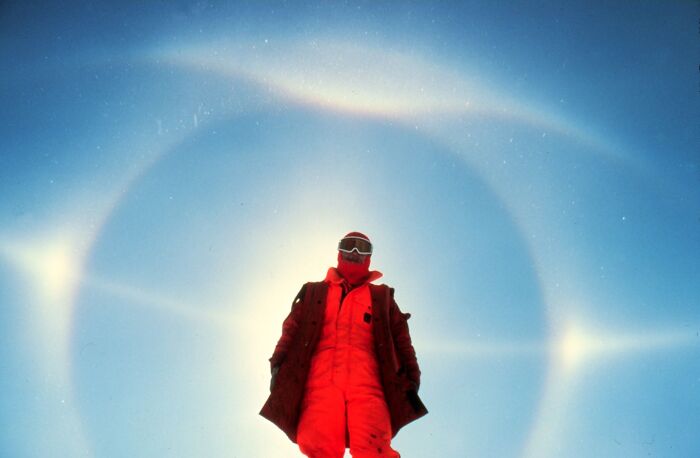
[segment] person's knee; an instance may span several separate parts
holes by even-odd
[[[374,398],[367,400],[359,400],[353,403],[348,413],[348,424],[350,436],[350,450],[353,458],[400,458],[400,454],[391,448],[391,422],[389,413],[385,403]]]
[[[400,454],[389,446],[384,447],[368,448],[364,447],[361,449],[355,449],[351,448],[350,451],[353,458],[400,458]]]
[[[301,453],[310,458],[343,458],[345,451],[344,444],[332,444],[328,443],[324,444],[312,441],[302,440],[298,440],[297,442]]]
[[[326,430],[322,427],[323,423],[318,423],[312,426],[308,424],[300,424],[297,435],[297,444],[301,452],[306,456],[310,458],[342,458],[345,453],[345,444],[341,437],[332,429]],[[324,426],[330,426],[327,422]]]

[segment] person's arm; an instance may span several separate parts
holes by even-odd
[[[276,345],[275,349],[272,356],[269,360],[273,376],[276,375],[276,371],[283,362],[285,358],[290,345],[293,340],[298,328],[302,311],[302,305],[307,285],[304,285],[299,292],[292,303],[292,307],[290,312],[284,321],[282,327],[282,334]]]
[[[402,313],[395,301],[393,297],[393,289],[391,289],[390,320],[391,318],[391,330],[397,355],[402,369],[406,374],[407,378],[414,384],[417,392],[420,385],[420,380],[421,372],[417,360],[415,350],[412,344],[411,338],[407,321],[410,317],[410,313]]]

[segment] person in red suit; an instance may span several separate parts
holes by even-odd
[[[305,455],[311,458],[342,458],[348,446],[353,458],[401,457],[391,446],[391,440],[403,426],[426,414],[427,410],[418,395],[421,374],[407,324],[410,314],[402,313],[394,299],[394,290],[386,285],[372,284],[383,275],[369,269],[373,248],[370,239],[360,232],[350,232],[341,239],[338,246],[337,267],[330,267],[323,282],[307,282],[295,298],[291,311],[283,323],[282,334],[270,359],[272,376],[269,396],[260,413],[283,430]]]

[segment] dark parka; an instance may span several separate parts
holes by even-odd
[[[313,355],[320,336],[324,318],[328,285],[324,282],[309,282],[304,285],[295,299],[290,313],[283,323],[283,334],[270,361],[272,367],[280,366],[274,386],[260,414],[282,429],[292,441],[296,443],[297,428],[307,379]],[[385,285],[369,284],[372,302],[374,344],[384,393],[391,419],[392,437],[396,435],[400,428],[426,414],[427,410],[418,396],[417,391],[420,381],[420,372],[409,333],[407,321],[410,315],[401,312],[393,298],[393,289]]]

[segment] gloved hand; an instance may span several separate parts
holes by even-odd
[[[271,368],[271,370],[270,391],[272,391],[274,387],[277,375],[279,371],[280,366],[275,366]]]

